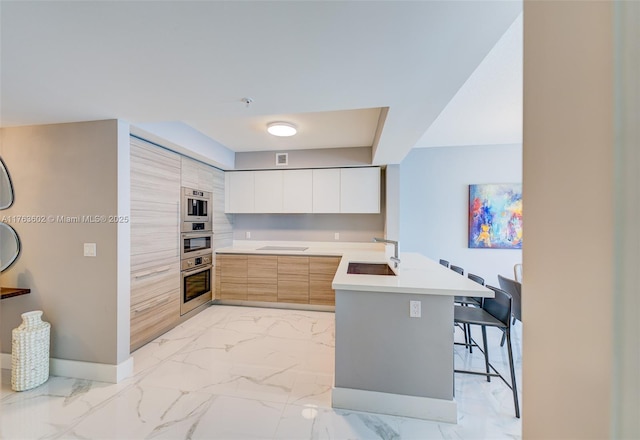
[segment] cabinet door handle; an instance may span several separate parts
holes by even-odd
[[[181,238],[181,228],[182,230],[181,219],[180,204],[179,200],[176,204],[177,208],[177,226],[178,224],[177,239],[178,243],[176,256],[180,256],[182,251],[181,245],[182,247],[183,245]]]
[[[171,269],[171,265],[157,270],[142,273],[135,276],[136,279],[142,278],[161,273],[169,271]]]
[[[140,313],[156,306],[158,306],[165,303],[169,301],[169,297],[166,297],[162,299],[157,299],[149,304],[141,308],[138,308],[134,309],[134,313]]]

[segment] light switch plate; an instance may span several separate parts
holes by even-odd
[[[84,256],[91,257],[95,257],[97,253],[97,250],[96,243],[84,243]]]

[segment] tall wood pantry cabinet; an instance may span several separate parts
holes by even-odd
[[[179,210],[181,175],[181,159],[179,155],[131,136],[131,272],[130,349],[133,351],[174,326],[180,317],[180,287]]]

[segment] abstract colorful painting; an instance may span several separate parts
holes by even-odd
[[[476,248],[522,249],[522,184],[477,184],[469,186],[469,229],[468,248]]]

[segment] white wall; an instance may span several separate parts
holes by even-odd
[[[513,277],[513,265],[522,261],[522,251],[501,249],[468,249],[468,185],[486,183],[518,183],[522,181],[522,150],[520,145],[495,145],[413,149],[400,165],[400,243],[401,251],[419,252],[435,260],[444,259],[484,278],[488,284],[498,285],[497,274]],[[526,221],[525,217],[524,236],[524,246],[526,246]],[[526,213],[526,199],[523,206]]]
[[[250,232],[251,240],[303,241],[338,242],[371,242],[374,237],[381,237],[384,233],[384,213],[379,214],[285,214],[281,215],[271,214],[234,214],[233,236],[235,240],[246,240],[246,232]],[[339,240],[334,239],[334,233],[339,233]]]

